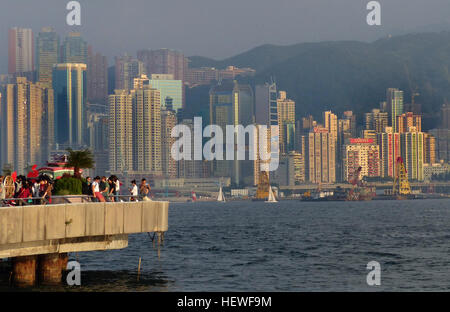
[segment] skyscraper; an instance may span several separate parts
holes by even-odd
[[[386,127],[384,133],[377,133],[377,142],[380,147],[381,165],[381,177],[394,177],[396,172],[397,168],[396,162],[397,158],[401,156],[400,147],[400,135],[398,132],[394,132],[392,127]]]
[[[372,109],[371,113],[366,113],[365,116],[365,129],[368,130],[373,130],[377,133],[382,133],[388,125],[388,120],[389,120],[387,112],[383,112],[379,109]]]
[[[234,126],[241,125],[245,127],[254,123],[253,116],[254,116],[253,105],[253,89],[248,85],[240,84],[235,81],[225,81],[213,87],[210,89],[210,123],[221,127],[224,134],[223,142],[226,142],[225,131],[227,125]],[[213,162],[213,175],[220,177],[224,177],[228,176],[232,177],[232,182],[236,184],[245,183],[252,184],[252,175],[251,162],[248,161],[249,157],[244,158],[247,160],[238,160],[236,155],[237,151],[235,147],[224,147],[224,151],[230,148],[234,148],[235,153],[233,161],[229,160],[217,160]],[[242,133],[236,132],[234,136],[235,146],[237,143],[237,137]],[[250,143],[246,138],[246,147]],[[246,136],[245,132],[243,135]]]
[[[34,46],[33,33],[31,29],[25,28],[19,28],[16,27],[9,29],[8,52],[8,73],[13,74],[33,72],[34,70]]]
[[[21,173],[25,172],[25,168],[29,165],[34,164],[43,164],[47,159],[51,141],[48,137],[48,131],[51,129],[52,119],[46,112],[52,108],[53,97],[52,90],[45,88],[42,84],[29,82],[25,77],[17,77],[15,83],[7,84],[4,88],[1,109],[1,152],[3,164],[11,164],[14,169]]]
[[[421,132],[422,127],[421,126],[421,115],[416,115],[411,112],[408,112],[397,116],[397,122],[398,132],[402,133],[409,132],[409,128],[412,127],[416,128],[417,131]]]
[[[325,128],[316,127],[308,134],[308,141],[307,145],[308,149],[308,163],[309,181],[313,183],[332,183],[336,182],[336,141],[333,135]]]
[[[171,149],[177,138],[172,137],[171,134],[172,129],[176,126],[177,122],[177,117],[175,111],[165,108],[161,108],[161,147],[162,169],[164,177],[169,178],[176,178],[178,173],[178,162],[174,160],[171,154]]]
[[[391,120],[391,125],[393,129],[394,133],[399,131],[397,123],[397,116],[403,114],[403,91],[394,88],[390,88],[388,89],[387,90],[387,107],[389,111]]]
[[[162,173],[161,150],[161,116],[160,93],[157,89],[145,85],[143,89],[137,89],[129,91],[132,95],[133,103],[132,123],[133,127],[133,167],[134,171],[147,173],[159,177]]]
[[[38,35],[36,42],[36,58],[37,80],[42,83],[49,88],[53,87],[52,86],[52,77],[53,65],[58,64],[59,50],[59,37],[56,32],[55,33],[51,27],[44,27]]]
[[[55,64],[53,70],[53,85],[55,101],[54,109],[55,123],[55,142],[63,147],[81,147],[84,143],[85,116],[86,100],[86,64],[79,64],[67,63],[65,64]]]
[[[88,47],[86,42],[82,38],[80,33],[75,32],[71,32],[65,39],[61,47],[61,63],[74,63],[87,64],[88,51]]]
[[[134,79],[141,77],[141,75],[145,74],[145,69],[143,63],[129,55],[126,54],[122,56],[115,58],[115,89],[129,90],[133,89]]]
[[[349,181],[359,167],[361,167],[360,178],[365,177],[380,177],[380,159],[379,146],[376,144],[374,139],[351,138],[347,142],[344,149],[344,180]]]
[[[88,47],[87,80],[87,98],[90,103],[96,103],[106,105],[108,97],[108,64],[107,57],[102,55],[99,53],[94,53],[92,47],[90,46]]]
[[[406,171],[408,175],[408,179],[413,180],[417,180],[422,181],[424,178],[423,174],[424,156],[424,133],[420,132],[415,129],[410,129],[410,131],[405,133],[400,133],[401,150],[401,154],[404,161]]]
[[[280,141],[280,149],[281,153],[286,153],[294,150],[295,143],[294,145],[295,135],[295,103],[293,100],[287,99],[286,92],[284,91],[279,91],[279,95],[277,101],[278,118]]]
[[[133,170],[133,115],[133,99],[131,94],[125,90],[116,90],[114,95],[109,95],[109,166],[111,174],[122,173]]]

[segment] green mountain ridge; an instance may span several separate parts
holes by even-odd
[[[353,110],[357,115],[359,123],[363,122],[363,113],[379,106],[379,102],[385,100],[387,88],[399,88],[404,91],[404,102],[409,103],[412,92],[417,92],[421,95],[415,99],[417,103],[421,103],[424,116],[424,129],[437,127],[440,106],[450,98],[450,32],[411,34],[382,39],[369,43],[353,41],[343,41],[312,43],[303,43],[287,46],[264,45],[224,60],[217,60],[201,57],[191,57],[190,67],[200,67],[204,66],[222,68],[231,65],[242,67],[250,67],[256,69],[255,83],[262,83],[274,77],[279,89],[287,91],[289,97],[296,101],[296,109],[298,117],[311,114],[320,120],[322,111],[330,109],[339,114],[346,110]]]

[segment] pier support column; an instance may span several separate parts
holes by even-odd
[[[39,279],[40,283],[47,285],[51,285],[60,284],[62,279],[62,271],[67,267],[63,266],[65,263],[63,259],[62,254],[55,253],[53,254],[47,254],[39,256],[39,267],[38,265]]]
[[[36,276],[37,256],[25,256],[21,257],[16,257],[12,259],[13,267],[13,281],[16,286],[21,287],[26,287],[33,286],[36,281]]]

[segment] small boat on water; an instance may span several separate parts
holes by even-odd
[[[223,191],[221,186],[219,192],[219,193],[217,201],[220,202],[226,202],[225,195],[224,197]]]
[[[272,189],[270,185],[269,188],[269,193],[267,201],[264,202],[273,203],[279,202],[276,199]]]

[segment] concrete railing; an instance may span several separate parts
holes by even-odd
[[[168,202],[143,201],[139,202],[101,203],[88,203],[10,207],[0,207],[0,258],[5,257],[15,253],[7,253],[5,250],[25,248],[28,255],[33,246],[45,246],[57,244],[63,245],[68,242],[80,241],[84,238],[108,236],[124,237],[128,234],[146,232],[164,232],[168,230]],[[64,252],[82,250],[75,247],[70,247],[74,250],[69,249]],[[31,253],[38,253],[37,250]]]

